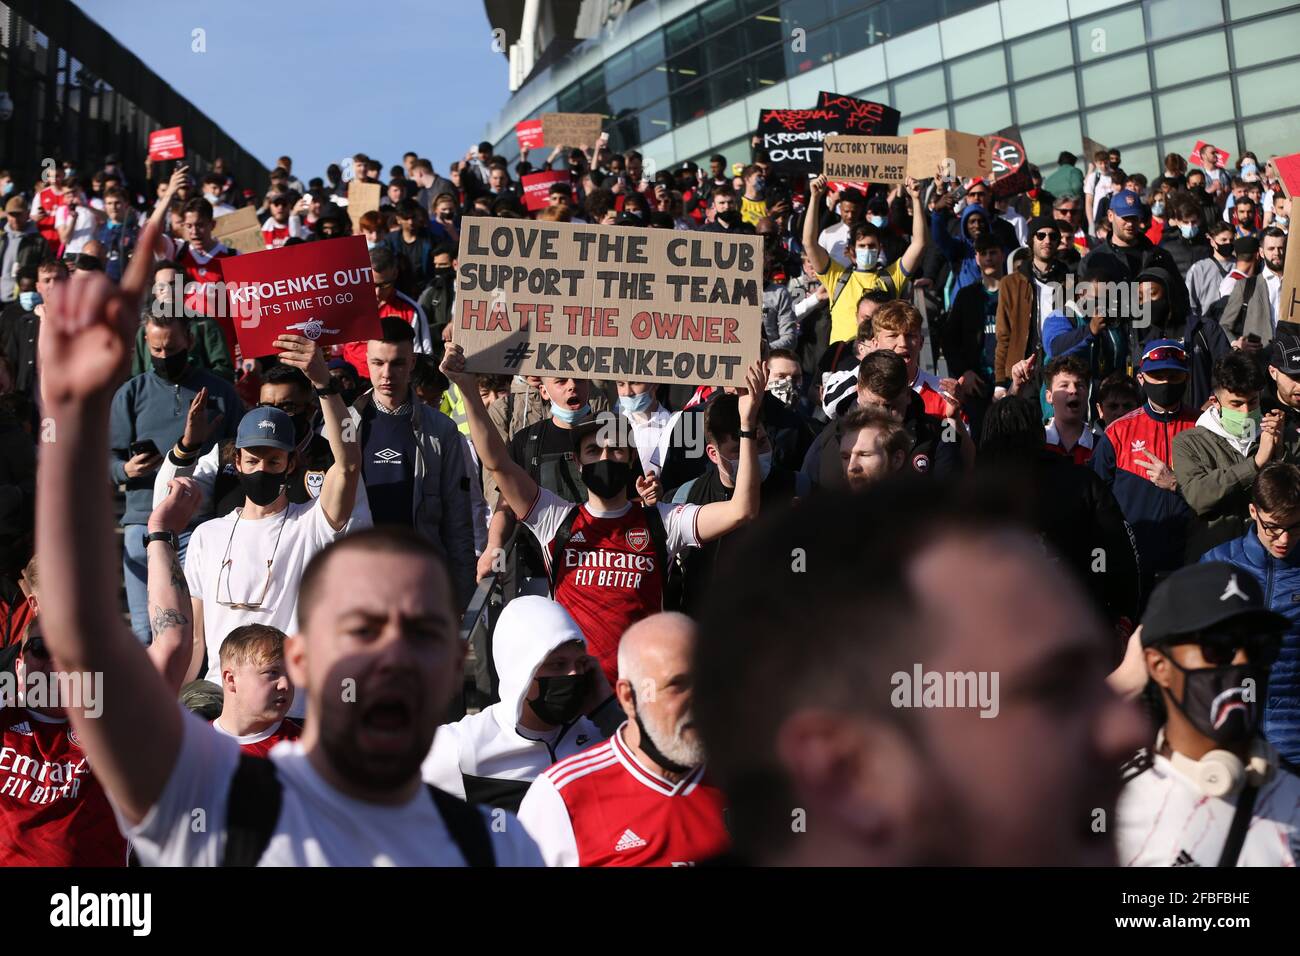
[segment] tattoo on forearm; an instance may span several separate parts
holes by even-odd
[[[151,623],[152,633],[156,636],[164,629],[170,627],[183,627],[189,623],[189,619],[176,608],[163,608],[157,605]]]
[[[173,553],[171,559],[170,573],[172,586],[184,597],[189,597],[188,585],[177,555]]]

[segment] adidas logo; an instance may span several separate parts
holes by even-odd
[[[648,842],[637,836],[631,829],[626,829],[616,844],[614,848],[616,852],[623,851],[640,847],[646,846]]]
[[[1186,850],[1181,850],[1175,861],[1172,865],[1176,867],[1198,867],[1199,865]]]
[[[32,736],[33,733],[28,722],[23,721],[13,725],[12,728],[14,732],[23,735]]]
[[[576,531],[570,538],[570,543],[585,543],[585,537],[582,531]]]

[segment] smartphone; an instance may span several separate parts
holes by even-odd
[[[158,456],[160,453],[154,441],[150,439],[140,441],[134,441],[129,444],[129,452],[132,457],[143,454]]]

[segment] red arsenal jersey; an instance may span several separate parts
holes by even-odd
[[[0,746],[0,866],[125,866],[127,857],[127,842],[119,831],[106,796],[92,772],[69,721],[45,717],[20,707],[6,707],[0,713],[3,742]]]
[[[211,251],[206,253],[189,243],[180,244],[175,251],[175,260],[184,272],[186,279],[185,308],[193,314],[211,316],[222,330],[232,359],[237,366],[241,357],[238,347],[234,324],[230,314],[230,309],[208,301],[216,293],[208,291],[209,287],[222,282],[223,278],[221,259],[236,255],[234,251],[217,241]]]
[[[724,852],[731,845],[724,821],[725,798],[720,790],[703,782],[703,765],[676,782],[669,781],[644,766],[622,740],[625,723],[609,740],[553,765],[532,783],[520,807],[518,818],[538,845],[547,866],[689,866]]]
[[[39,233],[47,242],[51,250],[58,250],[62,243],[55,225],[55,213],[64,203],[62,188],[46,187],[38,191],[36,203],[40,214],[34,218]]]
[[[212,724],[213,729],[226,736],[230,736],[238,742],[242,751],[253,756],[266,757],[277,744],[285,740],[295,740],[301,736],[302,728],[299,724],[285,717],[277,724],[259,733],[241,736],[230,735],[216,720]]]
[[[524,522],[539,540],[554,583],[554,599],[566,608],[584,633],[589,653],[597,658],[612,686],[617,682],[617,650],[622,634],[634,623],[663,609],[664,569],[657,567],[658,558],[641,504],[630,503],[616,512],[595,515],[586,504],[577,506],[546,489],[541,489]],[[668,561],[682,548],[699,546],[696,528],[697,504],[657,504],[664,526]],[[580,508],[562,553],[555,553],[555,534],[574,507]]]

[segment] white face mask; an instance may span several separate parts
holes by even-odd
[[[773,464],[773,452],[759,454],[758,458],[760,477],[760,482],[765,481],[769,475]],[[728,472],[734,482],[738,476],[739,464],[739,459],[734,460],[720,456],[721,460],[726,463]]]

